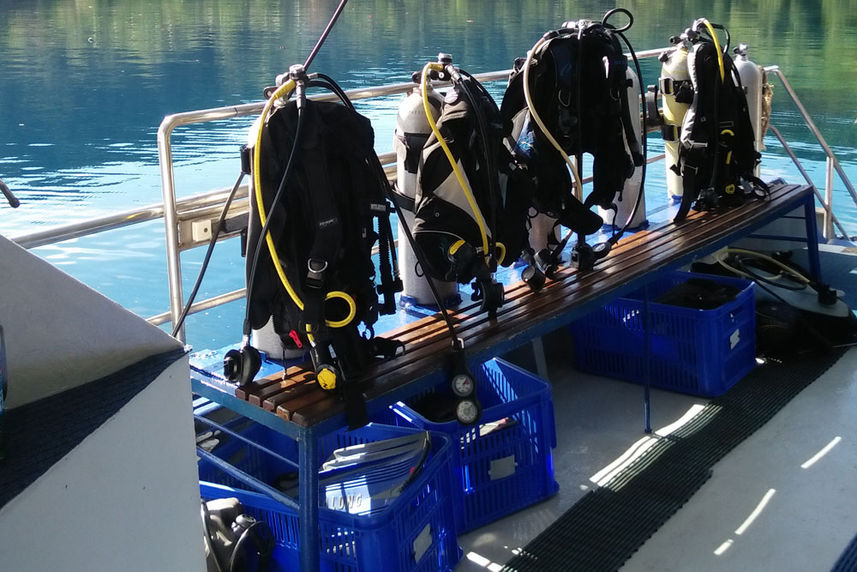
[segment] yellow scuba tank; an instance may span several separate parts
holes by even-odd
[[[670,168],[678,164],[679,145],[679,132],[686,113],[692,101],[693,92],[690,83],[690,75],[688,69],[688,46],[683,40],[677,47],[661,56],[662,66],[661,75],[659,81],[659,88],[662,94],[662,113],[664,125],[663,130],[665,145],[666,182],[668,198],[680,198],[683,194],[682,177]],[[685,91],[689,88],[689,98]]]
[[[598,211],[605,223],[610,224],[616,228],[624,228],[626,223],[628,229],[632,230],[643,226],[646,222],[645,193],[641,194],[642,186],[643,166],[635,166],[633,175],[625,181],[621,195],[621,200],[616,201],[617,210],[614,218],[613,211],[599,207]],[[642,124],[641,109],[640,80],[630,64],[626,71],[628,86],[627,90],[631,124],[634,136],[638,142],[641,140]],[[639,204],[634,211],[639,196]],[[630,149],[627,140],[626,148]]]
[[[393,140],[393,148],[397,157],[397,175],[396,192],[401,198],[400,204],[405,224],[412,229],[414,224],[415,198],[418,194],[418,166],[422,156],[422,150],[431,132],[431,128],[426,118],[421,87],[417,84],[413,89],[401,102],[398,108],[397,119]],[[400,298],[403,304],[429,305],[433,306],[437,303],[422,271],[418,267],[418,260],[409,241],[404,238],[405,234],[402,228],[403,221],[399,220],[397,249],[398,264],[403,285],[403,290]],[[435,280],[434,283],[439,295],[441,303],[445,305],[455,305],[460,301],[457,283]],[[435,121],[439,118],[443,103],[443,96],[427,84],[427,93],[432,111],[432,117]]]
[[[733,52],[737,55],[733,62],[745,91],[751,123],[755,139],[755,150],[760,153],[764,148],[763,139],[764,135],[763,122],[763,92],[767,83],[764,70],[758,65],[751,61],[747,56],[748,48],[747,44],[740,44]],[[760,166],[756,165],[753,174],[758,177]]]

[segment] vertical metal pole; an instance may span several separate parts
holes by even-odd
[[[177,324],[183,304],[178,228],[178,220],[170,139],[172,131],[175,125],[174,116],[166,116],[162,122],[157,133],[157,142],[162,184],[162,192],[164,204],[164,213],[168,278],[169,288],[170,312],[173,325]],[[184,326],[177,333],[176,337],[181,341],[185,341]]]
[[[306,572],[315,572],[319,570],[319,530],[318,526],[319,510],[318,504],[319,498],[319,481],[318,477],[319,455],[316,431],[311,428],[304,428],[298,438],[299,460],[299,548],[301,571]]]
[[[532,338],[531,344],[533,351],[534,359],[538,376],[545,380],[548,380],[548,372],[543,342],[542,337]]]
[[[827,207],[825,210],[823,221],[823,238],[827,241],[834,237],[833,230],[833,225],[830,213],[833,213],[833,178],[834,168],[832,159],[829,155],[826,159],[825,197]]]
[[[649,286],[647,283],[644,289],[643,319],[644,335],[644,344],[645,348],[644,355],[645,365],[644,382],[644,432],[648,434],[652,433],[651,424],[651,410],[650,395],[651,373],[651,325],[649,299]]]
[[[816,220],[815,205],[814,195],[807,194],[804,203],[804,208],[805,224],[807,239],[807,248],[810,273],[815,280],[821,282],[821,277],[820,262],[818,246],[818,232]]]

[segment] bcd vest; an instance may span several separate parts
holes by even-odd
[[[344,104],[306,100],[299,132],[296,104],[293,99],[270,114],[262,135],[259,166],[263,205],[276,255],[295,296],[289,293],[273,262],[273,254],[267,244],[261,244],[262,251],[254,268],[251,255],[247,257],[247,281],[253,285],[248,298],[250,326],[260,329],[272,316],[274,328],[285,344],[309,350],[317,373],[330,365],[346,381],[362,372],[374,356],[389,357],[396,353],[395,343],[374,336],[372,328],[379,315],[396,312],[394,293],[401,288],[395,267],[395,253],[386,199],[388,186],[373,146],[374,134],[368,120]],[[262,239],[255,188],[251,188],[247,252],[253,253]],[[377,244],[380,252],[379,277],[372,259],[372,249]],[[284,184],[282,199],[276,204],[272,204],[279,188]],[[291,173],[283,177],[295,145]],[[302,303],[302,308],[294,301],[296,296]]]
[[[502,117],[516,126],[515,159],[526,168],[531,180],[534,209],[558,219],[559,223],[582,234],[592,234],[604,221],[589,208],[596,205],[609,209],[642,158],[639,142],[633,132],[628,97],[627,61],[618,39],[610,26],[595,22],[583,21],[567,24],[564,28],[550,33],[533,56],[529,76],[532,101],[544,123],[566,154],[573,157],[589,152],[593,158],[593,189],[582,203],[573,196],[571,178],[563,158],[533,121],[523,116],[529,111],[523,89],[525,58],[517,59],[501,106]]]
[[[749,198],[763,198],[767,193],[767,186],[752,174],[761,157],[754,147],[755,139],[745,93],[732,59],[725,50],[720,53],[712,40],[699,34],[693,36],[692,45],[688,50],[687,63],[690,86],[672,85],[677,101],[683,96],[685,104],[690,98],[690,106],[685,114],[678,135],[679,147],[677,164],[669,167],[682,178],[682,201],[675,218],[676,223],[684,220],[691,207],[697,210],[708,210],[721,206],[733,206],[742,203]]]
[[[508,128],[503,124],[496,104],[481,84],[466,72],[457,69],[458,74],[444,100],[437,127],[460,170],[466,191],[457,176],[436,135],[432,133],[425,144],[418,175],[420,183],[415,202],[415,221],[413,233],[422,255],[420,263],[427,274],[436,279],[463,283],[474,282],[474,299],[483,299],[483,309],[492,314],[503,302],[503,286],[494,282],[493,274],[498,264],[509,265],[516,260],[525,239],[526,197],[509,194],[505,187],[506,179],[514,175],[508,148],[503,141],[508,135]]]

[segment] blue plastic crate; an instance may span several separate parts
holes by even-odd
[[[744,279],[684,272],[673,272],[649,285],[650,339],[651,348],[650,379],[651,386],[693,395],[711,397],[723,394],[755,367],[755,303],[753,283]],[[645,290],[641,289],[614,301],[570,325],[574,343],[575,366],[582,371],[644,384],[646,373],[645,334],[643,310]],[[690,278],[701,278],[738,288],[739,292],[735,299],[713,309],[703,310],[650,302]]]
[[[322,497],[319,504],[320,570],[325,571],[387,571],[391,572],[453,570],[461,556],[454,528],[454,511],[450,481],[452,443],[444,434],[432,433],[431,452],[418,477],[388,506],[369,515],[358,515],[327,508]],[[199,465],[201,497],[206,500],[235,497],[242,503],[245,512],[269,524],[276,540],[273,556],[273,570],[299,570],[299,520],[297,511],[265,495],[251,490],[249,485],[219,469],[204,459],[200,459]],[[294,467],[236,439],[231,439],[211,452],[255,478],[272,485],[283,479],[283,475],[295,472]],[[416,433],[415,429],[372,424],[356,430],[337,432],[319,439],[320,459],[325,459],[334,449]],[[298,450],[296,442],[259,424],[252,423],[238,433],[290,460],[298,461]]]
[[[483,410],[479,426],[463,426],[458,421],[436,422],[429,420],[411,407],[423,396],[418,396],[406,403],[399,402],[391,407],[395,423],[448,434],[459,447],[453,447],[453,469],[454,487],[458,495],[456,520],[457,532],[463,533],[496,520],[555,494],[559,488],[554,478],[552,449],[556,447],[555,425],[549,384],[529,372],[499,359],[492,359],[473,372],[476,379],[477,394]],[[445,384],[433,389],[432,393],[443,394],[451,393]]]

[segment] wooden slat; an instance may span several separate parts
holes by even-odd
[[[743,206],[719,212],[692,212],[682,224],[666,223],[637,232],[618,242],[608,256],[592,271],[580,272],[570,267],[563,267],[555,280],[551,281],[540,292],[533,292],[523,282],[506,286],[505,301],[493,321],[478,311],[480,304],[470,304],[449,312],[457,333],[470,351],[482,352],[518,337],[526,342],[528,332],[551,320],[571,319],[573,309],[603,298],[608,293],[630,286],[656,271],[690,255],[701,247],[746,234],[746,230],[773,213],[781,215],[800,206],[811,192],[810,186],[780,185],[773,188],[769,200],[749,202]],[[384,337],[397,339],[405,344],[405,355],[374,364],[360,382],[368,400],[378,398],[414,380],[440,370],[450,352],[450,334],[439,313],[383,333]],[[342,412],[344,406],[336,396],[322,391],[314,381],[314,375],[306,364],[256,382],[251,386],[236,389],[236,396],[296,424],[307,427]]]

